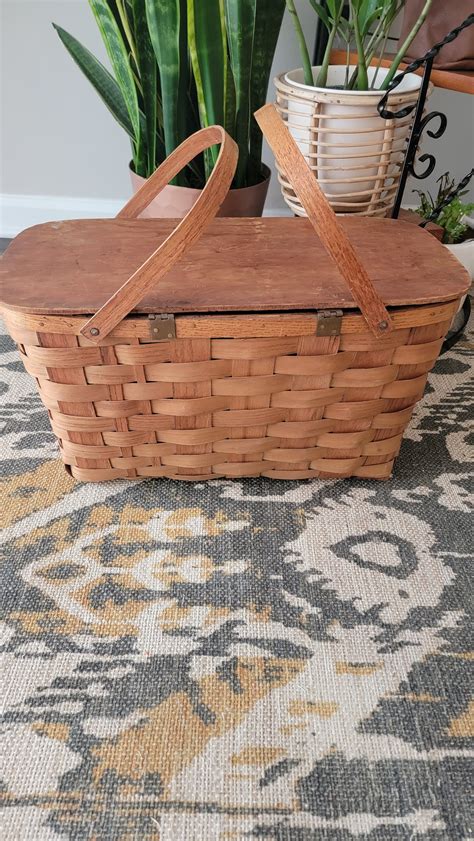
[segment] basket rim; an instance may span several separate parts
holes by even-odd
[[[333,88],[323,88],[300,85],[287,80],[287,71],[275,76],[273,82],[278,93],[286,98],[290,95],[292,99],[299,99],[316,103],[325,102],[332,104],[350,105],[357,107],[366,104],[373,106],[377,103],[376,93],[379,99],[383,96],[384,91],[375,91],[359,92],[359,97],[354,97],[352,91],[346,91]],[[401,92],[397,89],[389,94],[388,101],[392,106],[411,103],[417,100],[419,93],[418,89]],[[430,96],[435,86],[430,81],[427,95]]]
[[[264,312],[179,314],[175,317],[176,338],[244,338],[279,337],[301,335],[314,335],[317,329],[318,311],[300,311],[290,312]],[[41,314],[3,308],[3,316],[9,330],[20,343],[22,333],[40,332],[44,333],[78,335],[87,321],[87,315]],[[440,322],[455,314],[462,294],[446,301],[389,308],[394,330]],[[113,343],[117,337],[128,339],[150,339],[149,321],[146,314],[132,313],[113,329],[105,342]],[[363,317],[358,309],[342,312],[340,335],[366,333],[373,337]],[[90,342],[84,338],[84,346],[90,346]]]

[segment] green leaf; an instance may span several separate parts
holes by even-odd
[[[183,106],[186,98],[186,67],[181,66],[187,50],[183,50],[183,39],[186,35],[186,13],[185,0],[145,0],[149,32],[159,69],[160,78],[164,136],[166,155],[170,155],[185,138],[185,115]],[[175,183],[182,184],[184,176],[180,173]]]
[[[153,173],[156,167],[157,129],[157,64],[147,25],[145,0],[133,0],[133,18],[135,34],[136,52],[142,90],[143,104],[146,121],[146,144],[147,178]]]
[[[106,68],[97,60],[93,54],[71,35],[59,26],[53,23],[53,26],[62,42],[75,62],[80,68],[85,76],[89,80],[116,120],[136,144],[137,136],[131,122],[122,92],[118,84]]]
[[[226,107],[227,57],[227,46],[225,34],[224,0],[187,0],[188,18],[188,41],[196,87],[201,121],[203,126],[215,124],[223,125],[225,121]],[[218,150],[214,147],[205,155],[206,163],[206,172],[208,177],[217,158]]]
[[[344,0],[326,0],[326,4],[329,11],[330,16],[333,21],[340,17],[343,11],[344,5]]]
[[[371,24],[383,13],[383,6],[379,0],[363,0],[361,1],[358,13],[358,19],[362,37],[365,38],[369,32]]]
[[[257,0],[225,0],[225,16],[231,66],[235,85],[236,108],[235,129],[235,139],[239,147],[239,158],[236,175],[236,182],[238,186],[246,186],[246,177],[249,153],[250,125],[250,86],[254,46]]]
[[[134,80],[129,61],[128,52],[112,12],[105,0],[88,0],[98,25],[117,81],[120,87],[135,135],[138,144],[140,138],[140,120],[137,93]]]
[[[227,69],[226,92],[225,113],[224,126],[231,136],[235,137],[236,105],[236,95],[234,79],[230,62],[227,62]]]
[[[331,28],[331,21],[328,14],[326,10],[321,4],[316,2],[316,0],[310,0],[311,5],[318,16],[324,24],[329,31]],[[329,8],[329,2],[328,5]]]
[[[190,136],[201,128],[201,126],[195,81],[190,64],[188,64],[187,98],[185,103],[186,119],[186,135]],[[201,189],[205,186],[206,180],[204,161],[204,154],[200,153],[190,162],[186,171],[189,186],[197,189]]]
[[[133,21],[133,8],[124,0],[106,0],[107,4],[113,15],[116,22],[122,40],[127,50],[127,54],[132,58],[132,69],[138,69],[137,49],[133,30],[134,26]]]
[[[261,177],[262,173],[261,159],[263,138],[260,130],[253,116],[256,110],[265,105],[270,77],[271,69],[285,9],[285,0],[257,0],[256,18],[255,27],[250,98],[251,124],[250,135],[250,147],[251,177],[255,184]]]
[[[295,0],[286,0],[286,5],[292,20],[300,51],[302,63],[304,80],[304,84],[311,86],[314,84],[312,66],[311,60],[305,35],[295,5]]]
[[[393,60],[380,88],[382,90],[386,90],[389,86],[395,75],[403,58],[407,53],[410,46],[429,13],[433,0],[426,0],[414,25],[402,44],[399,47],[398,51]]]
[[[345,18],[341,18],[338,26],[338,30],[341,36],[346,43],[349,43],[351,40],[353,32],[351,25]]]

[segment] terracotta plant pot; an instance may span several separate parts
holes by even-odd
[[[227,217],[258,217],[262,216],[264,206],[268,190],[271,174],[270,169],[263,164],[265,179],[252,187],[233,189],[229,192],[220,209],[218,216]],[[146,210],[142,213],[140,218],[181,218],[185,216],[197,199],[202,191],[198,189],[168,185],[163,190],[150,204]],[[145,179],[133,172],[130,167],[130,173],[133,191],[135,194],[144,183]]]

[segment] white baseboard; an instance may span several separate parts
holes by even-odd
[[[50,221],[59,221],[65,219],[94,218],[109,218],[115,216],[125,203],[126,199],[120,200],[57,196],[10,194],[0,194],[0,237],[10,238],[15,236],[28,227]]]
[[[275,208],[269,207],[265,207],[263,215],[267,217],[291,217],[294,215],[288,206],[282,206],[284,207],[279,206]]]
[[[97,218],[113,218],[125,203],[127,199],[104,199],[56,196],[11,194],[0,194],[0,238],[12,238],[26,228],[47,222],[68,219]],[[282,208],[266,208],[264,216],[290,216],[291,212],[288,207]]]

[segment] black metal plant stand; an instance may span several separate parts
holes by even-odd
[[[416,157],[423,132],[433,120],[439,119],[439,124],[436,130],[427,129],[428,136],[436,140],[444,134],[447,127],[447,116],[439,111],[432,111],[425,115],[424,111],[434,59],[443,47],[457,38],[461,31],[474,24],[474,14],[470,14],[459,26],[454,28],[444,39],[436,44],[422,57],[412,62],[400,73],[395,76],[378,106],[379,115],[384,119],[398,119],[406,116],[415,109],[415,115],[408,143],[401,175],[392,213],[392,218],[398,218],[409,175],[420,181],[428,177],[433,171],[436,165],[436,160],[433,154],[424,153],[419,158],[420,163],[428,162],[426,168],[420,172],[416,169]],[[424,67],[422,83],[418,100],[415,106],[406,107],[397,112],[392,112],[387,109],[388,96],[401,82],[406,74],[413,72]],[[473,168],[446,197],[436,206],[428,217],[419,225],[424,228],[429,222],[437,219],[444,208],[463,191],[470,181],[474,173]],[[468,294],[463,304],[461,323],[457,329],[448,335],[442,347],[441,353],[444,353],[453,347],[462,336],[471,314],[471,301]]]
[[[412,62],[401,72],[395,76],[378,105],[378,111],[382,119],[400,119],[415,111],[414,118],[402,168],[399,184],[391,216],[394,220],[398,218],[409,176],[421,180],[429,177],[435,168],[436,160],[433,154],[424,153],[418,159],[420,163],[426,163],[425,169],[421,171],[417,170],[416,159],[421,138],[425,130],[431,139],[438,139],[444,135],[447,127],[447,116],[438,110],[424,114],[425,107],[434,60],[442,48],[456,39],[463,30],[474,24],[474,14],[471,14],[458,26],[448,33],[444,39],[436,44],[422,57]],[[389,94],[399,85],[407,74],[414,72],[424,67],[418,102],[392,113],[387,107]],[[440,212],[466,187],[474,174],[473,168],[419,226],[424,227],[439,216]],[[463,317],[461,326],[447,338],[441,352],[446,352],[459,340],[469,319],[471,311],[471,303],[468,295],[463,306]],[[318,26],[314,55],[314,65],[320,65],[327,45],[327,31],[325,27]],[[426,127],[434,120],[439,120],[438,127],[434,130]]]
[[[459,26],[455,28],[441,41],[436,44],[422,57],[412,62],[401,72],[395,76],[378,105],[378,111],[383,120],[404,118],[415,109],[415,115],[408,143],[398,189],[392,212],[392,218],[398,218],[399,213],[405,190],[408,177],[412,176],[420,181],[426,178],[433,172],[436,165],[435,155],[425,153],[418,158],[420,163],[427,162],[427,166],[421,173],[416,170],[416,157],[421,138],[428,125],[434,120],[439,119],[439,127],[435,130],[427,130],[428,136],[434,139],[438,139],[445,133],[447,126],[447,120],[446,115],[439,111],[433,111],[425,115],[424,112],[434,60],[442,48],[453,41],[465,29],[474,24],[474,14],[470,14]],[[388,98],[391,92],[402,82],[405,75],[414,72],[424,67],[424,71],[418,100],[416,105],[411,105],[394,112],[387,109]],[[456,197],[470,181],[474,170],[471,171],[431,214],[431,218],[424,221],[423,226],[439,215],[440,211]]]

